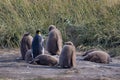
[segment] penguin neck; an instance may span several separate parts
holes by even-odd
[[[40,36],[41,36],[41,34],[37,34]]]

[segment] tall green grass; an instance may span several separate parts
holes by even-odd
[[[119,47],[120,43],[120,7],[120,0],[0,0],[0,46],[3,48],[10,48],[19,47],[19,43],[22,36],[25,32],[30,32],[33,37],[36,30],[37,29],[41,29],[41,33],[45,36],[47,35],[48,31],[48,26],[52,24],[57,26],[58,30],[59,28],[62,33],[63,39],[65,41],[72,40],[76,47],[81,46],[83,46],[79,49],[82,49],[84,46],[86,50],[86,48],[97,47],[108,50],[112,48],[112,49],[118,47]]]

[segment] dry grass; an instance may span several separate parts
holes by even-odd
[[[41,33],[46,37],[48,30],[48,26],[52,24],[56,25],[61,31],[63,35],[63,40],[65,41],[72,40],[76,46],[81,46],[88,47],[99,46],[103,48],[109,48],[119,46],[120,36],[120,26],[119,28],[120,22],[119,23],[120,17],[120,1],[118,0],[1,0],[0,3],[0,46],[4,48],[19,47],[19,43],[22,35],[26,32],[31,32],[32,35],[34,35],[36,29],[41,29]],[[71,29],[71,25],[73,28],[70,32],[66,29]]]

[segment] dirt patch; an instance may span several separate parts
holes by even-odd
[[[2,79],[5,80],[30,80],[28,79],[35,80],[67,80],[119,80],[120,78],[120,60],[115,58],[111,59],[114,61],[109,64],[101,64],[87,61],[83,61],[81,60],[81,56],[77,55],[77,67],[73,69],[61,69],[56,67],[52,67],[39,65],[35,65],[29,64],[22,60],[19,60],[16,58],[20,57],[20,53],[19,49],[13,49],[9,50],[5,49],[1,49],[0,52],[0,80]]]

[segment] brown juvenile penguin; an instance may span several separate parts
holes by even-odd
[[[31,49],[29,49],[26,53],[25,57],[25,61],[28,63],[32,63],[31,62],[33,59],[33,54]],[[51,53],[47,53],[49,52],[45,50],[44,53],[45,54],[47,55]]]
[[[43,54],[39,55],[34,59],[33,60],[31,63],[32,64],[45,65],[50,66],[54,66],[58,64],[58,60],[50,55],[46,54],[42,55]]]
[[[32,42],[33,38],[30,34],[30,32],[29,34],[28,32],[24,34],[20,42],[20,48],[21,54],[23,61],[25,59],[25,55],[28,50],[31,49]]]
[[[82,56],[85,56],[91,52],[95,51],[99,51],[96,49],[91,49],[85,52],[84,53]]]
[[[62,47],[62,38],[61,33],[54,25],[50,25],[49,27],[49,31],[48,38],[46,44],[46,50],[50,53],[52,54],[50,55],[57,55],[55,54],[59,55],[61,53]]]
[[[69,68],[77,66],[76,65],[76,51],[75,47],[71,41],[68,42],[67,41],[63,47],[62,51],[60,55],[59,62],[60,67],[65,68]]]
[[[28,63],[29,63],[33,60],[32,53],[31,49],[29,49],[26,53],[25,57],[25,61]]]
[[[110,62],[111,60],[110,55],[107,53],[103,51],[93,51],[89,53],[85,56],[84,57],[83,59],[89,61],[99,63],[105,63],[106,64]]]

